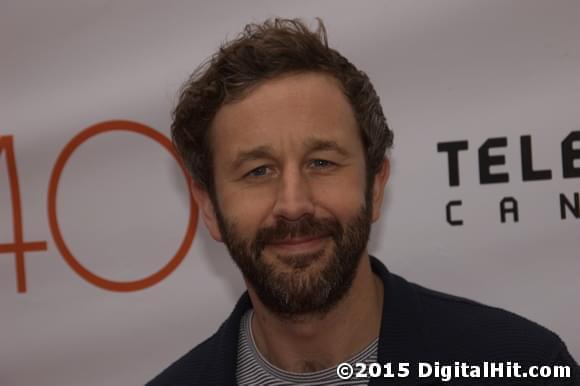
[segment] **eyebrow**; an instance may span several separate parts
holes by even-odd
[[[273,155],[274,151],[272,147],[268,145],[263,145],[252,149],[238,152],[232,164],[232,169],[236,170],[242,166],[245,162],[252,161],[259,159],[274,159]],[[307,154],[318,151],[334,151],[345,157],[349,155],[348,151],[338,145],[335,141],[316,139],[311,138],[305,141],[306,152]]]
[[[345,149],[338,145],[335,141],[331,140],[311,139],[306,141],[307,153],[311,153],[317,151],[335,151],[343,156],[347,156],[350,154]]]
[[[253,161],[253,160],[269,158],[272,159],[273,150],[271,146],[263,145],[250,150],[237,152],[238,153],[232,164],[232,169],[236,170],[242,166],[242,164],[248,161]]]

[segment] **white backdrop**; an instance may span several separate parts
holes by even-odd
[[[137,124],[113,123],[106,127],[118,130],[101,133],[81,143],[64,163],[57,185],[54,168],[68,143],[86,128],[113,120],[135,121],[167,136],[178,87],[199,63],[247,23],[271,16],[324,18],[331,44],[369,74],[377,89],[395,136],[392,174],[382,221],[374,228],[370,250],[393,271],[423,285],[514,311],[559,333],[575,357],[580,359],[580,246],[580,221],[569,208],[564,219],[560,218],[561,193],[572,203],[580,190],[580,179],[563,177],[562,142],[570,133],[580,131],[580,2],[571,0],[467,1],[249,1],[42,1],[3,0],[0,4],[0,379],[1,386],[141,385],[217,329],[244,288],[241,278],[223,247],[214,243],[200,223],[193,240],[175,269],[141,282],[172,261],[188,228],[190,208],[186,182],[177,163],[160,144],[138,133],[121,131]],[[480,184],[477,151],[488,138],[505,137],[508,145],[490,150],[491,155],[505,155],[505,164],[491,167],[491,173],[509,173],[508,183]],[[523,181],[519,137],[531,135],[534,169],[551,169],[550,180]],[[468,141],[468,150],[459,153],[460,186],[449,186],[447,155],[436,150],[438,142]],[[67,248],[81,266],[106,281],[88,281],[66,261],[50,218],[56,221]],[[514,197],[519,203],[519,221],[501,222],[499,205],[503,197]],[[446,222],[445,205],[453,199],[463,202],[451,212],[465,223],[453,227]],[[14,249],[26,249],[18,276]],[[22,220],[21,247],[14,247],[19,233],[13,214]],[[11,196],[17,178],[21,205]],[[572,167],[580,168],[580,159],[572,160]],[[15,165],[9,166],[12,152]]]

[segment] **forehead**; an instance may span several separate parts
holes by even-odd
[[[312,139],[331,140],[343,143],[360,144],[360,136],[354,112],[338,81],[330,75],[319,73],[302,73],[286,75],[262,83],[241,99],[223,106],[216,115],[212,123],[210,135],[215,158],[219,158],[233,154],[237,151],[259,146],[278,146],[305,143]]]

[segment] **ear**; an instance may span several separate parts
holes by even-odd
[[[380,170],[375,174],[374,178],[374,182],[372,196],[372,222],[376,222],[380,217],[385,187],[387,182],[390,175],[390,164],[389,159],[385,158],[382,163]]]
[[[219,242],[223,241],[218,222],[215,209],[212,201],[206,189],[196,182],[192,181],[191,184],[191,190],[194,198],[197,203],[200,213],[212,238]]]

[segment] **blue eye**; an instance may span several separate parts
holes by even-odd
[[[312,163],[313,167],[320,168],[325,168],[333,165],[333,163],[327,160],[319,159],[315,159],[317,160],[313,160]]]
[[[247,172],[247,176],[254,177],[258,177],[265,176],[267,173],[267,167],[265,166],[261,166],[251,170],[248,174]]]

